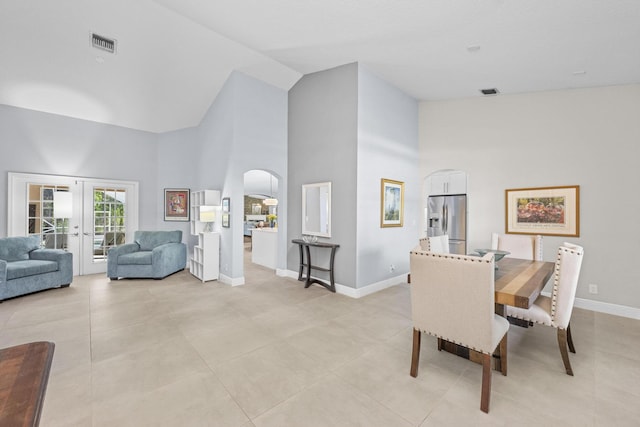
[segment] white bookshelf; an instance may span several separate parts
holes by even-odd
[[[216,190],[200,190],[191,192],[190,202],[191,234],[194,235],[198,235],[204,231],[207,223],[200,221],[200,206],[220,206],[221,204],[220,191]]]
[[[212,206],[219,207],[221,203],[220,191],[216,190],[200,190],[191,192],[190,203],[190,222],[191,234],[198,236],[198,245],[194,246],[193,254],[189,261],[189,268],[191,273],[203,282],[211,280],[217,280],[219,277],[219,257],[220,235],[219,233],[204,231],[207,223],[200,220],[200,206]]]
[[[220,234],[214,232],[198,233],[198,245],[194,247],[193,255],[190,260],[190,273],[203,282],[213,280],[218,280],[219,276],[219,250]]]

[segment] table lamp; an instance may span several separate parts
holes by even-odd
[[[216,217],[215,206],[200,206],[199,218],[200,222],[206,223],[203,232],[209,232],[213,231],[212,225],[215,221]]]

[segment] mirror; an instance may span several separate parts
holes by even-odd
[[[302,186],[302,235],[311,235],[323,237],[331,237],[331,182],[322,182],[324,183],[306,184]]]

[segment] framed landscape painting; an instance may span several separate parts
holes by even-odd
[[[189,221],[189,217],[190,189],[164,189],[164,221]]]
[[[579,237],[579,186],[560,186],[558,187],[551,187],[512,189],[505,190],[506,217],[506,233],[517,234],[536,234],[554,236]]]
[[[381,181],[381,227],[403,227],[404,203],[404,183],[400,181],[396,181],[382,178]]]

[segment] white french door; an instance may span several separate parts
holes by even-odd
[[[8,236],[41,235],[43,247],[61,248],[73,253],[73,267],[74,275],[82,275],[106,272],[106,255],[110,247],[129,241],[138,227],[138,186],[136,182],[93,179],[78,177],[9,173],[8,214]],[[65,212],[60,209],[65,198],[59,197],[62,192],[66,196],[71,195],[69,210]]]

